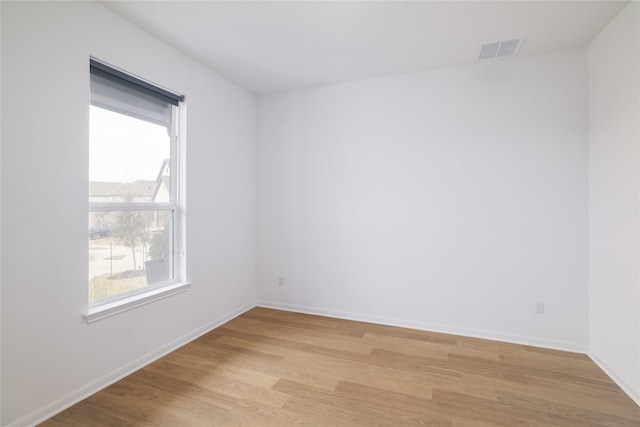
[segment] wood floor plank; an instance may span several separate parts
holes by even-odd
[[[276,427],[305,425],[315,427],[388,426],[491,427],[599,426],[640,427],[640,408],[585,355],[493,341],[261,308],[255,308],[64,411],[42,424],[46,427],[147,426],[197,427],[214,426]]]
[[[526,383],[509,383],[508,388],[509,392],[520,394],[537,398],[550,399],[566,405],[581,406],[612,415],[620,415],[632,417],[640,410],[635,404],[630,405],[628,396],[613,392],[609,392],[570,383],[560,380],[536,378],[528,378]],[[463,374],[462,384],[490,387],[493,389],[495,398],[491,400],[498,400],[498,392],[504,392],[506,384],[502,381],[472,374]],[[445,390],[459,392],[449,387],[436,387]],[[461,393],[479,397],[478,393]]]
[[[251,382],[255,379],[259,379],[264,375],[251,371],[247,371],[248,375],[232,375],[216,369],[209,372],[202,370],[195,370],[192,368],[185,369],[178,365],[164,361],[161,365],[157,365],[159,369],[153,371],[155,375],[166,378],[168,381],[177,376],[182,380],[193,384],[197,384],[204,388],[217,391],[219,393],[239,399],[245,398],[265,404],[281,407],[286,400],[286,396],[274,392],[271,388],[279,379],[270,382],[267,386]]]
[[[481,421],[493,426],[528,426],[527,414],[521,413],[512,414],[508,405],[504,403],[479,398],[459,393],[436,389],[434,389],[432,400],[441,412],[464,422],[470,422]]]
[[[374,333],[379,335],[383,335],[400,338],[404,338],[436,344],[445,345],[449,347],[456,347],[458,344],[458,340],[460,337],[453,335],[434,332],[392,326],[377,324],[371,324],[363,323],[366,332]]]
[[[340,335],[344,335],[354,337],[362,337],[365,332],[363,327],[355,326],[336,320],[313,316],[300,317],[293,313],[283,315],[273,316],[269,310],[263,309],[258,309],[247,313],[246,317],[258,320],[262,322],[267,322],[279,325],[297,328],[301,328],[308,331],[317,331]]]
[[[526,350],[528,351],[502,350],[498,352],[499,358],[502,362],[534,367],[544,366],[548,370],[584,376],[593,379],[613,383],[605,373],[600,370],[592,370],[593,363],[589,357],[583,354],[577,354],[562,352],[555,350],[544,349],[545,352]]]
[[[277,338],[324,347],[326,348],[364,354],[368,354],[371,350],[371,346],[361,340],[350,337],[328,332],[323,332],[316,330],[309,330],[299,327],[285,326],[272,323],[266,323],[259,320],[246,317],[233,319],[226,327],[244,330],[250,330],[257,334]]]
[[[392,337],[369,332],[364,335],[362,341],[374,348],[389,350],[395,350],[401,347],[404,354],[409,354],[416,355],[420,357],[427,357],[436,359],[447,360],[450,350],[447,346],[439,345],[435,345],[427,341],[417,340],[409,338]]]
[[[353,396],[359,399],[365,400],[383,407],[392,407],[391,414],[400,411],[405,414],[415,413],[418,414],[429,414],[430,418],[437,419],[443,423],[449,420],[433,410],[431,403],[431,392],[428,398],[422,398],[401,392],[391,391],[387,389],[349,381],[341,381],[336,388],[336,392],[341,395]]]
[[[506,404],[510,407],[510,411],[522,414],[532,421],[541,421],[549,424],[562,422],[563,425],[571,425],[582,426],[587,425],[629,427],[637,427],[639,424],[637,419],[633,420],[615,415],[611,415],[581,407],[567,405],[547,399],[539,398],[507,392],[499,392],[499,402]]]
[[[332,415],[331,419],[346,425],[409,426],[422,426],[426,425],[437,426],[451,426],[452,422],[445,417],[434,414],[425,414],[420,411],[421,407],[416,407],[414,411],[393,410],[392,403],[383,404],[377,399],[370,399],[364,394],[353,394],[348,391],[344,392],[329,392],[312,388],[312,387],[288,381],[283,379],[277,383],[274,388],[292,396],[292,400],[289,405],[308,407],[307,413],[320,402],[325,406],[323,410]]]

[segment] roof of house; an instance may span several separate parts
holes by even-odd
[[[90,197],[117,197],[125,199],[130,198],[134,199],[138,198],[148,198],[150,201],[154,199],[162,185],[169,189],[170,183],[170,178],[164,173],[165,167],[169,165],[169,160],[164,160],[159,170],[156,180],[139,180],[129,183],[114,182],[94,181],[89,181],[90,189]]]

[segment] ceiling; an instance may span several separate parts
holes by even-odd
[[[399,1],[377,2],[347,1],[336,2],[208,1],[103,1],[104,5],[143,29],[174,46],[237,84],[258,95],[306,87],[473,63],[477,62],[481,44],[524,37],[524,41],[517,56],[534,55],[558,50],[585,47],[628,2],[606,1],[512,1],[495,2],[475,1]]]

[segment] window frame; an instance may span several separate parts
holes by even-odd
[[[185,199],[184,169],[185,115],[186,106],[184,102],[184,97],[141,78],[91,57],[90,62],[90,73],[108,79],[129,89],[133,89],[143,94],[149,95],[150,91],[158,90],[157,99],[170,104],[171,116],[169,133],[170,139],[170,156],[169,160],[170,176],[170,196],[168,202],[151,202],[129,201],[108,202],[104,201],[88,203],[88,213],[99,212],[134,211],[165,211],[170,213],[172,219],[170,279],[96,301],[91,301],[88,294],[88,309],[83,319],[90,323],[187,290],[190,285],[186,280],[185,267],[185,217],[184,213]],[[110,72],[114,79],[108,78]],[[136,83],[141,90],[135,88]]]

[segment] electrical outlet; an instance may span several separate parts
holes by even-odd
[[[534,313],[537,314],[544,314],[544,302],[536,302],[535,306],[535,310]]]
[[[283,276],[279,276],[278,281],[278,286],[284,286],[284,278]]]

